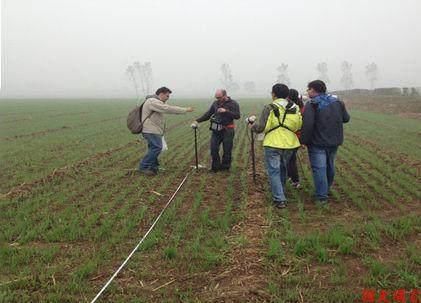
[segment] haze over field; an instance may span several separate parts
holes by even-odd
[[[421,52],[421,24],[418,20],[421,4],[420,0],[330,0],[312,1],[308,0],[280,1],[235,0],[225,1],[161,0],[145,1],[123,0],[60,0],[3,0],[2,24],[5,85],[2,96],[21,97],[57,96],[62,97],[84,96],[99,97],[135,96],[133,86],[125,73],[127,66],[136,61],[152,63],[154,86],[166,85],[174,90],[174,96],[209,96],[221,83],[221,64],[230,64],[234,81],[242,87],[244,82],[255,81],[257,93],[266,94],[277,78],[277,67],[283,63],[288,64],[288,74],[292,86],[302,89],[307,81],[319,77],[315,66],[320,62],[327,62],[331,89],[341,89],[341,63],[346,60],[352,63],[353,87],[366,88],[370,86],[365,73],[366,65],[374,61],[379,69],[376,87],[395,86],[421,86],[421,63],[419,59]]]

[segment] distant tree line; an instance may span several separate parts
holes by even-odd
[[[135,90],[137,100],[142,96],[150,95],[153,91],[153,75],[151,62],[147,62],[141,63],[137,61],[127,67],[126,73]],[[379,69],[377,63],[371,62],[365,66],[365,74],[370,86],[372,93],[379,94],[388,94],[411,96],[417,96],[421,93],[415,88],[403,87],[405,88],[375,88],[379,77]],[[246,92],[252,94],[256,92],[256,83],[250,80],[240,84],[234,80],[233,72],[229,63],[223,63],[220,67],[221,76],[220,80],[223,88],[231,92],[237,91],[241,89]],[[365,91],[369,92],[371,90],[353,90],[354,85],[352,69],[353,65],[347,61],[341,62],[341,71],[342,75],[340,79],[341,86],[344,90],[348,91],[352,90],[355,94],[361,91]],[[276,78],[275,83],[283,83],[287,85],[292,84],[288,72],[288,64],[283,62],[276,67]],[[324,62],[319,62],[315,67],[318,79],[323,80],[326,84],[330,83],[328,63]]]

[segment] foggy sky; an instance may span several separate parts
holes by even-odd
[[[235,82],[255,81],[259,92],[265,94],[276,80],[276,67],[283,62],[288,63],[291,86],[303,90],[308,81],[317,78],[316,64],[324,60],[329,65],[330,89],[340,89],[340,63],[346,59],[353,64],[354,87],[367,88],[369,84],[365,74],[365,66],[372,61],[378,63],[380,79],[375,86],[421,86],[421,24],[418,20],[421,9],[420,0],[259,0],[214,0],[210,1],[192,0],[153,0],[147,1],[123,0],[3,0],[3,34],[6,87],[3,92],[8,96],[30,97],[35,96],[135,96],[133,86],[125,74],[126,67],[136,61],[152,61],[155,88],[164,84],[174,90],[174,96],[197,95],[210,96],[216,88],[221,86],[220,65],[230,63]]]

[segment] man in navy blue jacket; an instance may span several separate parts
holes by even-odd
[[[334,95],[326,94],[327,89],[325,83],[320,80],[316,80],[309,83],[307,91],[311,100],[306,104],[303,115],[303,124],[300,143],[307,145],[313,176],[314,183],[316,190],[316,201],[321,204],[327,204],[329,190],[334,180],[335,170],[334,162],[338,148],[343,142],[343,123],[347,123],[350,119],[350,116],[345,108],[345,104]]]

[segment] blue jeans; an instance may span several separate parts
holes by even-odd
[[[335,173],[335,168],[334,163],[338,147],[321,147],[309,146],[308,149],[310,162],[313,174],[313,178],[316,192],[316,198],[319,200],[326,200],[328,197],[328,193],[331,186],[333,182]]]
[[[147,142],[148,144],[148,149],[146,154],[140,162],[139,166],[139,170],[152,170],[156,172],[158,171],[159,164],[158,159],[158,157],[162,150],[162,136],[160,135],[155,134],[143,133],[142,135]]]
[[[295,150],[273,148],[271,147],[265,147],[264,150],[266,167],[271,187],[272,197],[274,201],[278,202],[282,201],[286,201],[284,190],[286,181],[287,171],[287,166],[291,156]]]

